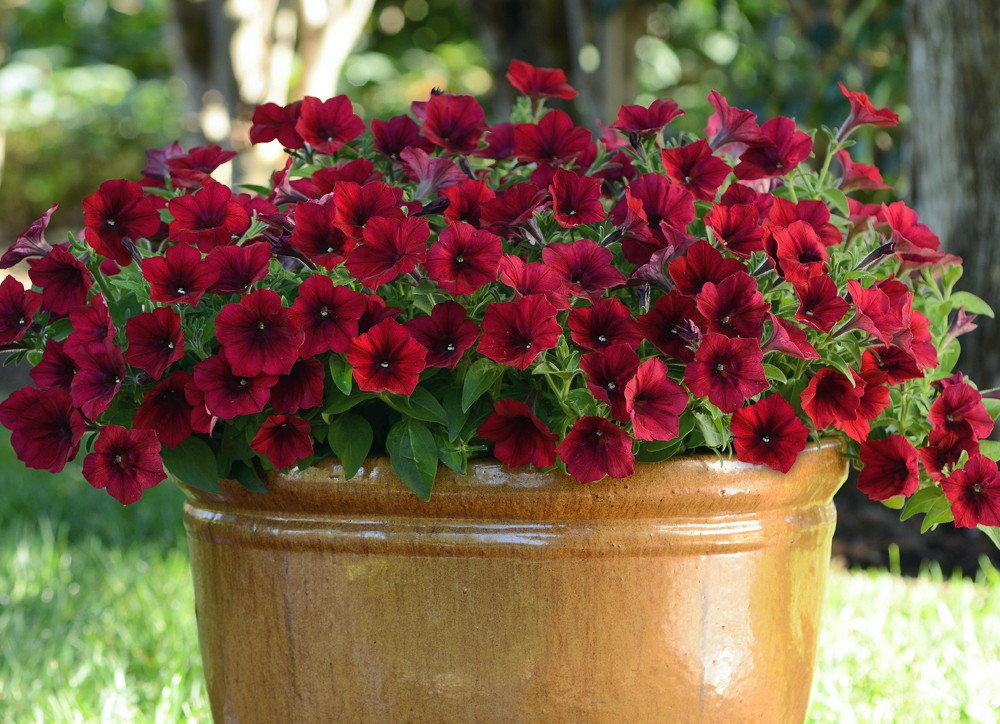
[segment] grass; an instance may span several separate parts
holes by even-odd
[[[6,436],[0,438],[0,629],[0,721],[209,721],[198,649],[191,587],[181,521],[179,492],[165,484],[149,492],[141,505],[125,510],[103,492],[92,491],[74,471],[57,478],[25,470],[12,457]],[[890,573],[834,571],[830,583],[809,721],[819,722],[999,721],[1000,702],[1000,572],[985,570],[977,581],[949,579],[930,569],[916,579],[902,579]]]

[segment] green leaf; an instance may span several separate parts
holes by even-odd
[[[939,364],[936,372],[941,376],[945,377],[949,375],[953,369],[959,358],[961,350],[960,344],[957,339],[952,339],[939,354]]]
[[[702,412],[694,412],[697,426],[702,435],[706,445],[713,448],[721,448],[727,441],[727,437],[715,419],[706,413]]]
[[[980,530],[987,535],[997,548],[1000,549],[1000,527],[979,526]]]
[[[329,422],[336,415],[345,412],[360,403],[373,397],[374,394],[357,391],[347,396],[336,388],[327,390],[322,414],[324,421]]]
[[[981,401],[987,412],[992,418],[997,419],[1000,415],[1000,399],[990,398],[985,398]]]
[[[439,446],[439,455],[440,459],[447,467],[460,474],[465,475],[467,471],[468,456],[465,449],[448,446]]]
[[[331,356],[328,364],[332,379],[337,388],[345,395],[350,395],[353,385],[352,369],[345,359],[339,355],[335,354]]]
[[[955,309],[960,307],[965,309],[969,313],[994,318],[994,313],[990,305],[982,299],[966,291],[960,291],[952,294],[948,300],[952,308]]]
[[[360,415],[348,413],[337,417],[330,425],[328,431],[328,441],[331,449],[340,462],[344,472],[344,478],[349,480],[357,474],[369,453],[373,442],[373,431],[369,422]]]
[[[449,422],[448,415],[438,400],[426,389],[417,386],[410,396],[406,397],[390,394],[385,397],[386,403],[404,415],[421,420],[447,426]]]
[[[773,365],[765,363],[763,366],[766,376],[769,380],[777,384],[784,384],[787,382],[787,378],[783,372],[777,367]]]
[[[994,461],[1000,461],[1000,441],[987,440],[982,440],[979,444],[981,454]]]
[[[500,379],[504,372],[504,368],[484,358],[478,360],[470,366],[465,376],[462,390],[461,407],[463,411],[468,411],[477,400]]]
[[[449,441],[455,441],[459,436],[468,416],[468,411],[461,408],[461,389],[454,385],[448,387],[442,401],[442,405],[447,415],[448,421],[447,428]]]
[[[230,474],[232,478],[236,480],[245,488],[252,492],[263,493],[267,492],[267,488],[265,483],[261,479],[253,465],[247,462],[241,461],[237,461],[233,466]]]
[[[916,515],[923,514],[924,518],[921,524],[921,534],[943,523],[953,520],[949,502],[939,486],[933,485],[922,488],[907,500],[900,514],[900,520],[906,520]]]
[[[161,454],[165,466],[172,475],[186,485],[215,492],[219,492],[219,473],[215,454],[206,442],[196,437],[191,436],[174,448],[162,447]]]
[[[386,441],[386,447],[393,469],[410,489],[424,501],[429,501],[437,471],[438,457],[438,447],[433,435],[423,423],[412,419],[405,419],[398,422],[390,429]]]
[[[819,194],[836,209],[842,217],[849,217],[849,208],[847,196],[840,190],[832,188],[824,188]]]

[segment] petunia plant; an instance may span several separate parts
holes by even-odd
[[[58,472],[84,448],[84,477],[126,504],[171,474],[190,486],[211,487],[224,478],[263,491],[270,472],[334,457],[351,478],[370,456],[387,455],[400,478],[421,497],[429,498],[439,464],[464,473],[471,458],[492,457],[509,467],[559,468],[582,483],[630,476],[636,464],[707,451],[787,473],[806,446],[834,439],[861,470],[857,485],[871,498],[924,518],[923,525],[1000,526],[1000,445],[988,440],[1000,409],[1000,391],[979,389],[954,369],[961,337],[992,311],[984,301],[956,289],[962,266],[904,202],[869,203],[887,188],[877,168],[852,160],[852,137],[866,126],[893,126],[898,117],[841,85],[850,112],[840,128],[806,132],[785,116],[762,121],[713,90],[708,99],[714,109],[702,138],[671,130],[683,111],[671,99],[623,108],[597,138],[556,105],[576,95],[563,72],[514,61],[506,77],[522,95],[509,120],[491,126],[473,97],[436,92],[405,115],[364,124],[345,96],[257,107],[250,133],[252,143],[280,142],[288,159],[267,185],[231,188],[214,181],[211,173],[234,155],[214,145],[185,150],[176,143],[151,151],[139,180],[109,180],[83,202],[83,232],[52,244],[44,238],[54,206],[22,234],[2,258],[4,269],[26,262],[30,290],[11,275],[0,284],[0,344],[11,362],[30,361],[32,382],[0,405],[16,454],[29,466]]]

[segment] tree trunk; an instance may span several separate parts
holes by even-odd
[[[995,0],[909,0],[909,97],[913,115],[912,132],[914,200],[922,221],[939,234],[946,249],[965,258],[962,286],[999,308],[1000,304],[1000,86],[995,79],[1000,63],[1000,4]],[[963,339],[962,366],[982,388],[1000,385],[1000,355],[997,344],[1000,334],[995,322],[983,320],[979,330]]]

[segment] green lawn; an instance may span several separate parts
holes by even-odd
[[[25,471],[12,457],[6,435],[0,441],[0,621],[0,721],[68,721],[72,720],[207,721],[208,712],[197,646],[192,594],[180,519],[180,494],[166,484],[150,492],[142,504],[125,511],[105,493],[91,490],[75,473],[52,477]],[[998,721],[1000,699],[1000,572],[989,570],[978,581],[946,580],[931,570],[918,579],[903,580],[888,573],[835,573],[831,580],[810,719],[819,722],[863,722]]]

